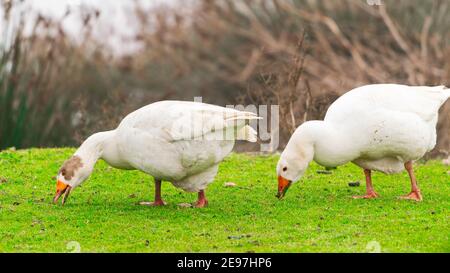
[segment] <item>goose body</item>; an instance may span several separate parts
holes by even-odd
[[[100,158],[104,159],[110,166],[121,169],[137,169],[154,177],[158,187],[162,181],[169,181],[175,186],[189,192],[203,192],[207,186],[212,182],[217,173],[219,164],[232,150],[236,140],[256,141],[256,130],[245,124],[246,120],[259,119],[255,114],[203,103],[178,101],[161,101],[149,105],[135,111],[124,118],[115,130],[95,134],[87,139],[73,156],[79,158],[83,165],[90,166],[89,175],[92,170],[93,165]],[[80,183],[75,178],[67,179],[63,175],[59,175],[58,180],[62,183],[74,187]],[[80,180],[84,181],[86,175],[82,175]]]
[[[419,159],[427,152],[433,149],[436,143],[436,127],[439,109],[450,96],[450,90],[442,86],[431,87],[423,86],[410,86],[394,84],[375,84],[356,88],[346,93],[336,100],[329,108],[323,121],[312,121],[302,124],[292,136],[281,157],[277,171],[281,177],[291,181],[297,181],[310,161],[314,160],[323,166],[334,167],[351,162],[368,171],[380,171],[388,174],[402,171],[407,163]],[[302,162],[294,164],[292,172],[288,170],[283,174],[283,166],[296,159]]]
[[[164,101],[149,105],[130,114],[121,122],[116,131],[117,148],[120,161],[117,167],[134,168],[142,171],[158,179],[172,182],[176,186],[191,192],[196,192],[205,188],[212,180],[217,172],[218,164],[232,151],[236,138],[224,139],[222,135],[224,129],[234,125],[235,118],[239,120],[256,119],[255,113],[237,111],[237,110],[201,103],[177,101]],[[241,122],[240,127],[231,127],[231,133],[244,129],[248,134],[237,138],[243,140],[256,141],[256,132],[250,127]],[[214,128],[219,128],[219,132],[213,132]],[[104,159],[108,161],[107,154]],[[111,162],[112,166],[117,162]]]
[[[324,122],[336,131],[336,138],[344,138],[340,143],[348,143],[339,150],[340,154],[335,155],[326,149],[329,139],[318,140],[315,160],[326,166],[330,164],[335,166],[341,165],[343,161],[351,161],[364,168],[389,173],[402,171],[404,162],[421,158],[425,153],[433,149],[436,143],[436,126],[439,108],[449,96],[450,90],[440,87],[415,87],[393,84],[380,84],[360,87],[346,93],[332,104],[326,114]]]

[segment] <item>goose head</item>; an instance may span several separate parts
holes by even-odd
[[[87,138],[82,144],[71,158],[64,162],[58,173],[57,179],[56,193],[52,202],[56,203],[62,195],[63,197],[62,204],[66,203],[67,198],[72,190],[84,182],[91,174],[97,161],[104,156],[105,147],[114,148],[116,147],[114,140],[115,140],[115,130],[109,131],[96,133]],[[113,152],[112,154],[117,154]]]
[[[80,156],[75,155],[65,162],[58,172],[57,178],[56,191],[55,195],[53,199],[53,203],[57,203],[61,196],[63,196],[62,201],[63,206],[71,191],[85,181],[89,176],[92,172],[93,168],[90,164],[86,164]]]
[[[290,186],[300,180],[314,156],[314,142],[310,136],[306,132],[305,127],[300,126],[294,133],[286,146],[285,150],[282,153],[278,162],[276,170],[278,178],[278,192],[276,196],[281,200],[285,195]]]

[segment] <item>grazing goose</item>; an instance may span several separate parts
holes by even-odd
[[[55,204],[64,193],[62,201],[64,203],[71,190],[79,185],[89,177],[97,160],[102,159],[115,168],[131,170],[136,169],[155,177],[155,201],[150,203],[143,201],[143,205],[161,206],[165,204],[161,197],[161,181],[169,181],[175,186],[189,192],[198,192],[198,200],[195,207],[202,207],[207,205],[204,190],[214,179],[218,170],[218,164],[231,152],[236,140],[256,141],[257,133],[253,128],[245,124],[247,120],[260,119],[255,114],[198,102],[168,101],[161,101],[146,106],[126,116],[115,130],[97,133],[89,137],[79,148],[72,157],[63,164],[57,176],[57,188],[54,200]]]
[[[399,172],[405,168],[409,175],[412,187],[412,192],[402,198],[421,201],[422,197],[414,175],[412,162],[420,158],[427,152],[433,149],[436,143],[436,127],[439,109],[450,96],[450,89],[443,86],[432,87],[422,86],[410,86],[394,84],[375,84],[360,87],[349,91],[334,102],[329,108],[323,121],[308,121],[299,126],[290,139],[277,164],[278,184],[278,198],[283,198],[290,185],[299,180],[312,160],[325,167],[334,167],[351,162],[361,167],[364,171],[366,179],[366,194],[355,198],[376,198],[378,195],[372,186],[371,171],[379,171],[389,174]]]

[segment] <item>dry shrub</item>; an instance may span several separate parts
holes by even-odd
[[[323,118],[326,109],[338,96],[355,87],[372,83],[398,83],[414,85],[449,85],[450,73],[450,19],[447,15],[450,10],[450,3],[443,1],[384,1],[382,6],[370,6],[364,1],[342,0],[338,1],[264,0],[236,1],[232,0],[213,0],[209,1],[197,1],[197,6],[187,14],[175,11],[158,15],[156,29],[139,35],[145,49],[135,58],[146,65],[157,63],[163,65],[166,79],[172,84],[171,89],[180,91],[191,90],[188,94],[203,94],[209,101],[220,103],[233,101],[260,104],[280,104],[282,125],[281,136],[284,143],[294,128],[306,120]],[[448,102],[442,111],[438,127],[438,146],[436,150],[450,151],[450,123]],[[142,20],[144,26],[149,20]],[[297,41],[301,41],[300,49]]]
[[[118,82],[122,82],[122,76],[118,77],[116,66],[109,51],[96,42],[91,35],[92,26],[99,14],[94,10],[83,13],[82,43],[76,43],[73,38],[66,34],[62,27],[63,18],[58,20],[39,15],[31,27],[31,33],[25,33],[27,13],[14,13],[14,9],[20,9],[23,1],[3,1],[3,29],[0,30],[3,35],[0,44],[0,149],[9,147],[56,146],[74,145],[98,128],[112,128],[110,120],[120,114],[116,107],[110,107],[119,100],[114,88],[119,86]],[[78,118],[80,113],[86,113],[82,118]],[[9,31],[13,35],[6,35]]]

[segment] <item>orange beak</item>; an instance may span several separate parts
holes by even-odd
[[[278,176],[278,192],[276,196],[277,198],[281,200],[285,195],[290,186],[291,186],[292,182],[292,181],[286,179],[281,176]]]
[[[53,199],[53,203],[56,204],[61,196],[64,194],[62,201],[62,206],[65,203],[69,195],[72,188],[72,187],[58,180],[57,182],[56,193]]]

